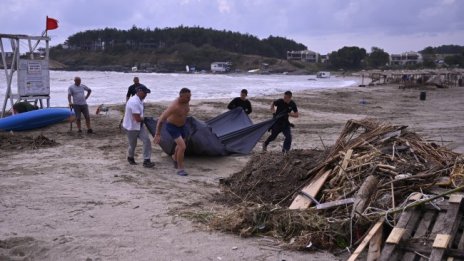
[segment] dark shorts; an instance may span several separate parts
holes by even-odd
[[[85,119],[89,119],[89,112],[88,105],[79,105],[73,104],[73,109],[75,113],[76,119],[79,120],[80,120],[81,116],[81,112],[83,114]]]
[[[175,125],[170,123],[166,123],[166,129],[171,136],[174,140],[178,138],[179,137],[185,138],[187,135],[187,130],[185,125],[179,127]]]

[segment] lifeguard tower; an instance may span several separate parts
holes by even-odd
[[[6,79],[5,83],[0,82],[0,90],[6,83],[6,93],[4,99],[0,119],[5,116],[8,102],[12,108],[15,102],[22,101],[32,102],[41,108],[44,108],[43,100],[45,100],[47,109],[50,105],[50,87],[49,64],[49,44],[50,38],[47,36],[34,36],[22,35],[0,34],[0,47],[2,63]],[[21,53],[20,46],[26,47],[29,52]],[[17,93],[13,93],[13,90],[17,90]]]

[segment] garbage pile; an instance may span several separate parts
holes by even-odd
[[[392,223],[399,216],[394,214],[413,193],[419,192],[425,195],[433,195],[462,186],[464,182],[464,156],[443,147],[426,141],[417,134],[407,130],[407,126],[397,126],[369,119],[348,121],[335,144],[325,151],[309,150],[293,152],[286,156],[270,153],[266,153],[253,156],[243,170],[222,181],[222,196],[218,197],[218,201],[234,204],[229,212],[218,214],[210,220],[210,226],[216,229],[237,233],[243,236],[259,235],[269,235],[283,240],[289,248],[304,250],[321,249],[332,250],[337,248],[356,247],[366,234],[368,230],[380,217],[384,217]]]
[[[41,134],[37,136],[31,136],[14,134],[4,133],[0,135],[0,149],[5,150],[26,150],[31,149],[33,150],[41,148],[53,147],[59,145],[55,140],[47,138],[47,137]]]

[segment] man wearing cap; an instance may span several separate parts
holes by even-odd
[[[130,165],[137,165],[134,158],[135,150],[137,143],[137,138],[143,142],[143,159],[144,157],[143,166],[151,169],[155,164],[151,160],[151,156],[152,150],[151,143],[148,134],[147,130],[142,126],[144,118],[143,114],[144,106],[143,101],[147,95],[147,94],[151,92],[147,87],[142,85],[136,89],[136,94],[129,99],[126,104],[125,109],[125,113],[122,127],[127,131],[128,144],[128,155],[127,159]]]
[[[242,89],[240,95],[240,97],[237,97],[235,98],[229,103],[227,108],[230,110],[240,107],[244,110],[246,114],[250,114],[252,111],[252,109],[250,101],[246,98],[248,93],[249,92],[245,89]]]

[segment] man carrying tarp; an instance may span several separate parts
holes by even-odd
[[[142,140],[143,144],[143,166],[147,168],[153,168],[155,164],[151,161],[151,157],[152,149],[150,140],[147,131],[143,125],[144,116],[143,112],[144,108],[143,100],[146,98],[147,94],[151,92],[146,86],[141,86],[136,89],[136,95],[131,97],[127,102],[125,108],[125,114],[123,120],[123,125],[122,125],[127,132],[128,144],[129,142],[128,151],[128,155],[127,159],[130,165],[137,165],[134,158],[136,145],[137,145],[137,139]]]
[[[284,94],[284,98],[278,99],[272,102],[271,107],[271,111],[275,117],[279,117],[271,128],[271,134],[266,140],[263,144],[263,151],[267,151],[267,147],[269,143],[273,141],[281,131],[285,137],[282,150],[284,154],[290,150],[292,141],[291,130],[292,125],[289,121],[289,117],[299,117],[298,111],[296,103],[292,99],[292,92],[287,90]]]
[[[252,111],[252,109],[250,101],[246,98],[248,93],[249,92],[245,89],[242,89],[241,92],[240,97],[237,97],[235,98],[229,103],[227,108],[230,110],[240,107],[244,110],[246,114],[250,114]]]
[[[189,102],[191,98],[191,91],[187,88],[182,88],[177,99],[162,113],[157,122],[156,131],[154,142],[155,144],[159,144],[161,140],[161,128],[165,121],[166,123],[166,129],[176,144],[175,151],[172,157],[177,175],[186,176],[189,174],[184,170],[184,156],[186,148],[186,144],[185,139],[187,135],[186,121],[189,110],[190,112]]]

